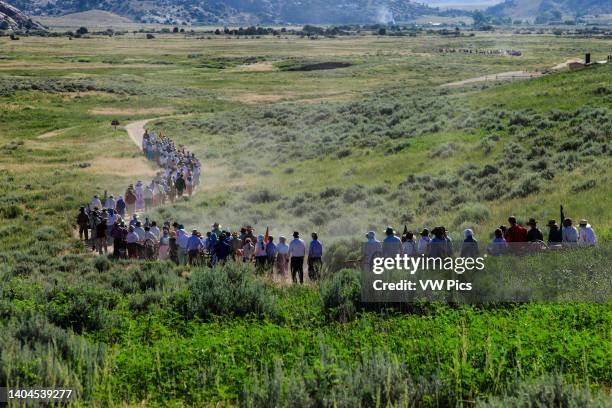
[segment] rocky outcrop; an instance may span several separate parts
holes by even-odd
[[[46,30],[45,26],[38,22],[33,20],[28,16],[15,7],[14,7],[3,1],[0,1],[0,29],[12,29],[14,30],[19,29]]]

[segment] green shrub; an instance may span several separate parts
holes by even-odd
[[[516,187],[512,190],[508,194],[510,198],[521,198],[526,197],[532,194],[539,192],[542,184],[540,179],[536,175],[532,174],[527,174],[522,177],[519,180]]]
[[[320,292],[323,309],[325,314],[328,319],[341,321],[345,322],[353,319],[360,308],[361,290],[361,285],[360,272],[356,270],[345,269],[327,276],[321,283]]]
[[[261,318],[278,318],[278,314],[275,305],[275,297],[270,287],[262,280],[254,276],[253,270],[241,264],[229,263],[223,266],[212,268],[201,268],[194,271],[189,286],[190,293],[189,304],[189,309],[192,314],[208,320],[212,315],[243,316],[251,315]]]
[[[58,231],[54,228],[50,227],[44,227],[35,231],[34,236],[37,240],[42,241],[52,241],[57,239],[60,235]]]
[[[598,182],[594,179],[588,179],[590,180],[579,181],[574,183],[571,187],[571,191],[576,193],[579,192],[588,190],[594,188]]]
[[[45,307],[47,318],[53,323],[62,328],[69,328],[79,334],[85,331],[99,331],[108,328],[110,321],[108,314],[108,310],[112,309],[116,306],[117,300],[112,292],[105,291],[94,287],[88,288],[89,287],[77,286],[79,287],[56,288],[48,294],[48,301]]]
[[[93,396],[94,388],[99,382],[106,363],[106,354],[104,346],[89,343],[86,339],[74,335],[50,324],[42,315],[32,312],[25,312],[22,317],[0,324],[0,384],[26,385],[43,383],[46,388],[73,389],[75,394],[74,399],[88,400]]]
[[[476,203],[470,203],[463,206],[458,212],[453,224],[457,225],[461,225],[465,222],[474,223],[481,223],[487,221],[490,217],[490,211],[488,207],[482,204]]]
[[[94,261],[94,266],[98,272],[104,272],[109,270],[111,266],[111,262],[107,256],[98,256]]]
[[[260,203],[267,203],[277,201],[281,198],[279,194],[273,192],[267,189],[263,189],[249,195],[248,200],[253,203],[259,204]]]
[[[504,396],[498,397],[492,397],[483,401],[479,401],[476,407],[489,408],[510,408],[541,407],[576,408],[588,407],[597,408],[612,407],[612,395],[603,393],[597,394],[592,393],[588,386],[575,385],[566,383],[560,375],[544,377],[536,380],[529,380],[517,381],[509,387]]]
[[[251,383],[244,388],[240,405],[248,408],[287,407],[335,407],[342,408],[365,407],[393,407],[452,406],[449,389],[442,382],[434,378],[429,379],[423,378],[415,379],[411,376],[407,363],[398,357],[386,352],[372,352],[365,354],[354,366],[337,360],[322,345],[318,364],[303,364],[291,370],[285,370],[281,360],[276,360],[272,371],[265,367],[260,371],[254,373]]]
[[[19,217],[23,215],[23,208],[17,205],[6,205],[4,206],[0,206],[0,217],[7,219],[14,219]]]
[[[323,264],[326,272],[336,272],[347,267],[347,265],[353,263],[361,258],[361,253],[362,245],[358,240],[354,239],[355,240],[338,240],[330,243],[327,246],[323,256]]]

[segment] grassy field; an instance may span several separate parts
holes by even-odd
[[[532,80],[501,84],[483,82],[464,87],[442,88],[443,83],[509,71],[542,71],[590,51],[598,61],[609,53],[612,40],[498,33],[452,38],[432,34],[398,38],[368,35],[312,40],[295,37],[232,38],[167,34],[148,41],[143,34],[78,39],[25,37],[16,42],[0,36],[0,384],[75,388],[82,406],[118,406],[144,404],[151,406],[533,406],[565,401],[565,406],[610,406],[612,310],[609,303],[579,303],[476,305],[417,304],[401,308],[372,308],[359,302],[359,275],[346,269],[329,275],[322,283],[301,288],[275,284],[233,264],[224,270],[192,269],[165,264],[94,259],[72,236],[76,209],[95,193],[122,191],[128,183],[156,172],[121,129],[114,130],[109,122],[154,119],[150,125],[193,149],[204,161],[202,190],[194,197],[153,212],[154,219],[177,218],[190,227],[204,228],[216,220],[236,228],[248,222],[261,231],[268,225],[273,234],[318,230],[327,249],[326,264],[335,271],[354,253],[358,241],[368,229],[447,226],[454,241],[469,226],[483,243],[511,213],[521,220],[557,218],[560,203],[573,219],[588,218],[602,242],[600,248],[500,262],[490,268],[556,269],[609,286],[611,238],[612,65],[570,72],[557,72]],[[522,57],[437,52],[450,48],[519,49]],[[299,70],[305,65],[325,62],[349,63],[347,68],[317,71]]]

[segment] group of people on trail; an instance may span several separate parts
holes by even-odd
[[[317,234],[313,232],[308,248],[297,230],[288,244],[286,236],[280,236],[277,244],[267,229],[265,234],[255,235],[253,227],[247,226],[233,232],[216,223],[204,235],[195,228],[188,234],[183,225],[166,221],[161,227],[154,221],[150,222],[147,217],[143,224],[136,213],[149,210],[168,201],[173,202],[184,194],[191,195],[200,181],[200,163],[193,153],[176,147],[172,140],[162,135],[147,131],[143,136],[142,149],[148,159],[157,163],[162,169],[150,184],[137,183],[128,187],[124,196],[94,196],[88,206],[81,207],[77,220],[80,238],[90,242],[91,248],[101,254],[107,253],[112,244],[114,257],[169,260],[179,265],[219,264],[229,260],[254,264],[257,272],[261,274],[276,272],[285,278],[289,268],[293,282],[304,282],[304,264],[306,260],[309,279],[314,281],[320,278],[322,264],[323,248]],[[563,206],[560,206],[560,226],[554,219],[547,222],[548,234],[546,241],[535,219],[530,217],[524,228],[513,215],[508,218],[509,226],[502,225],[493,232],[494,237],[485,250],[489,255],[518,254],[539,250],[579,246],[596,246],[597,238],[593,229],[585,219],[579,221],[580,231],[574,227],[572,219],[565,217]],[[386,228],[383,242],[378,241],[374,230],[367,233],[361,263],[369,268],[376,257],[393,258],[397,256],[441,258],[453,257],[456,249],[445,227],[439,226],[430,230],[425,228],[419,234],[411,232],[406,226],[399,237],[391,227]],[[473,230],[465,228],[458,256],[475,258],[482,254]]]
[[[173,202],[184,195],[191,196],[195,188],[200,182],[201,164],[194,154],[182,148],[177,148],[172,140],[161,134],[146,131],[143,136],[142,151],[149,160],[155,161],[162,170],[148,185],[139,180],[136,184],[130,184],[125,193],[125,198],[119,197],[120,201],[124,202],[119,213],[122,217],[126,214],[133,214],[137,212],[148,211],[167,202]]]
[[[307,261],[309,280],[319,280],[322,264],[323,248],[316,233],[312,233],[308,249],[296,230],[293,234],[293,238],[288,244],[286,236],[280,236],[277,244],[267,229],[265,234],[256,235],[252,226],[241,227],[240,231],[231,231],[227,228],[223,228],[219,223],[214,223],[209,231],[204,234],[195,229],[188,233],[182,224],[165,222],[165,228],[169,235],[170,255],[169,259],[180,265],[196,265],[205,264],[212,266],[225,263],[230,260],[249,264],[253,263],[258,274],[266,274],[273,275],[275,270],[277,274],[285,278],[290,267],[293,283],[304,283],[304,262]]]
[[[183,225],[166,221],[160,226],[154,221],[150,221],[147,216],[143,223],[135,213],[127,224],[113,209],[94,210],[88,215],[85,207],[81,207],[78,218],[80,238],[87,240],[90,228],[93,235],[92,248],[100,254],[108,253],[108,246],[113,245],[112,257],[123,258],[171,261],[179,265],[205,265],[212,266],[230,261],[253,264],[257,273],[273,275],[274,271],[284,279],[290,269],[293,282],[303,284],[304,280],[304,266],[306,262],[309,280],[314,281],[320,278],[322,265],[323,247],[316,232],[311,233],[311,240],[307,248],[298,231],[293,232],[293,239],[288,243],[285,236],[280,236],[277,244],[267,229],[265,234],[256,235],[252,226],[247,226],[233,232],[215,222],[204,235],[194,228],[189,234]],[[92,219],[96,220],[92,225]]]
[[[580,231],[575,227],[572,219],[565,217],[563,206],[560,206],[561,228],[554,219],[547,222],[548,234],[546,241],[535,218],[530,218],[526,224],[527,228],[520,224],[515,216],[510,216],[508,220],[509,226],[502,225],[494,231],[492,240],[486,249],[487,253],[492,256],[498,256],[506,254],[521,254],[548,249],[557,249],[580,246],[585,247],[597,245],[597,237],[594,230],[585,218],[579,222]],[[385,237],[382,242],[376,239],[376,234],[373,230],[366,234],[367,240],[363,248],[362,264],[364,269],[370,270],[376,257],[394,258],[398,255],[412,257],[423,256],[431,258],[445,258],[452,257],[455,253],[456,249],[445,227],[439,226],[430,230],[426,228],[422,230],[418,237],[405,226],[402,236],[397,236],[393,228],[388,227],[385,232]],[[464,239],[461,243],[458,256],[466,258],[475,258],[481,255],[481,250],[472,229],[465,229],[463,233]]]
[[[185,194],[191,196],[195,188],[200,183],[201,165],[193,152],[186,151],[184,147],[178,148],[172,140],[161,134],[145,131],[142,143],[142,150],[147,159],[156,162],[162,169],[148,185],[140,181],[128,186],[124,195],[114,196],[104,194],[102,199],[96,194],[87,206],[81,207],[77,220],[80,238],[90,242],[92,249],[101,254],[108,252],[108,246],[115,243],[114,250],[128,251],[131,247],[134,253],[135,244],[134,235],[130,235],[130,227],[143,228],[134,224],[126,225],[125,220],[129,215],[134,216],[137,212],[148,211],[167,202],[173,202]]]

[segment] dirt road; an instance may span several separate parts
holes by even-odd
[[[125,130],[126,130],[130,138],[138,147],[140,150],[142,147],[142,137],[145,131],[146,124],[156,119],[154,118],[148,119],[133,122],[125,126]]]
[[[543,74],[539,72],[517,71],[513,71],[509,72],[505,72],[501,73],[482,76],[463,80],[449,83],[441,85],[443,87],[456,87],[470,84],[474,83],[492,81],[505,81],[524,80],[528,79],[535,78],[542,76]]]

